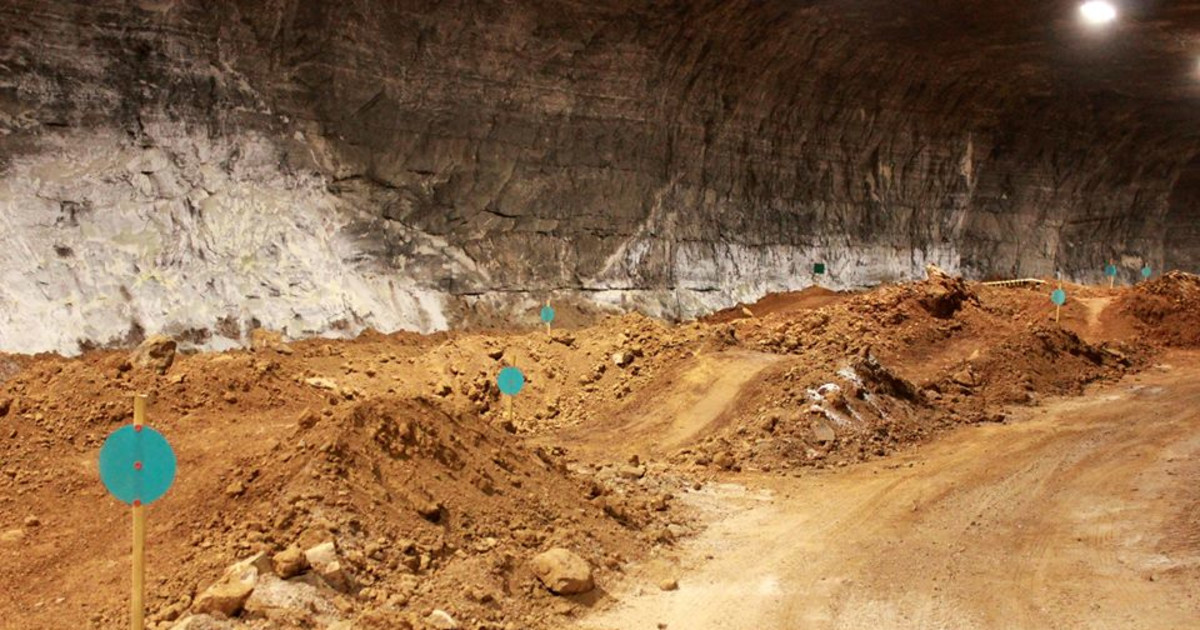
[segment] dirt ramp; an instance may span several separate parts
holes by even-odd
[[[738,403],[750,385],[767,369],[782,360],[781,356],[742,350],[732,350],[699,354],[678,364],[657,377],[641,391],[631,397],[628,403],[615,411],[610,419],[578,428],[573,434],[579,438],[579,447],[594,454],[621,457],[630,453],[665,454],[710,435],[737,414]]]

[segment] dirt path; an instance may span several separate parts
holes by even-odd
[[[1054,403],[1013,424],[964,428],[914,453],[848,469],[791,480],[762,480],[771,492],[757,493],[720,485],[689,496],[711,515],[711,527],[673,558],[651,563],[614,594],[621,603],[582,622],[582,628],[633,630],[667,627],[692,630],[879,629],[1051,629],[1055,628],[1178,629],[1200,627],[1200,444],[1200,353],[1170,355],[1165,366],[1081,398]],[[671,559],[680,590],[663,593],[654,586]]]

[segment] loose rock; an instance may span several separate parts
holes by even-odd
[[[555,548],[538,555],[532,559],[530,565],[535,575],[547,589],[556,594],[563,595],[586,593],[594,588],[592,570],[586,560],[571,551],[561,548]]]

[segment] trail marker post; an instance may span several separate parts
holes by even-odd
[[[121,427],[109,435],[99,453],[99,471],[102,482],[114,497],[131,506],[133,528],[131,621],[131,630],[144,630],[145,604],[145,568],[146,506],[162,497],[172,485],[176,474],[176,458],[168,442],[160,433],[145,425],[146,413],[146,396],[140,395],[134,398],[134,423]]]
[[[1066,292],[1060,286],[1051,293],[1051,300],[1056,306],[1056,311],[1055,320],[1058,324],[1060,320],[1061,307],[1065,304],[1067,297]]]
[[[514,366],[509,366],[501,369],[497,377],[497,384],[502,394],[506,396],[505,408],[506,420],[512,421],[512,415],[513,399],[521,390],[525,383],[525,378],[523,372],[518,368]]]
[[[555,310],[550,305],[549,301],[544,305],[540,312],[540,320],[545,323],[546,329],[548,333],[550,332],[552,323],[555,318]]]
[[[1110,260],[1109,264],[1105,267],[1105,275],[1109,277],[1110,288],[1115,288],[1115,279],[1117,275],[1118,270],[1115,264]]]
[[[1152,271],[1151,266],[1147,265],[1142,268],[1141,273],[1143,279],[1147,280],[1152,276]]]

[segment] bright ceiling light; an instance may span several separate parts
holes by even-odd
[[[1112,3],[1105,0],[1090,0],[1080,5],[1080,12],[1086,22],[1097,25],[1109,23],[1117,17],[1117,9]]]

